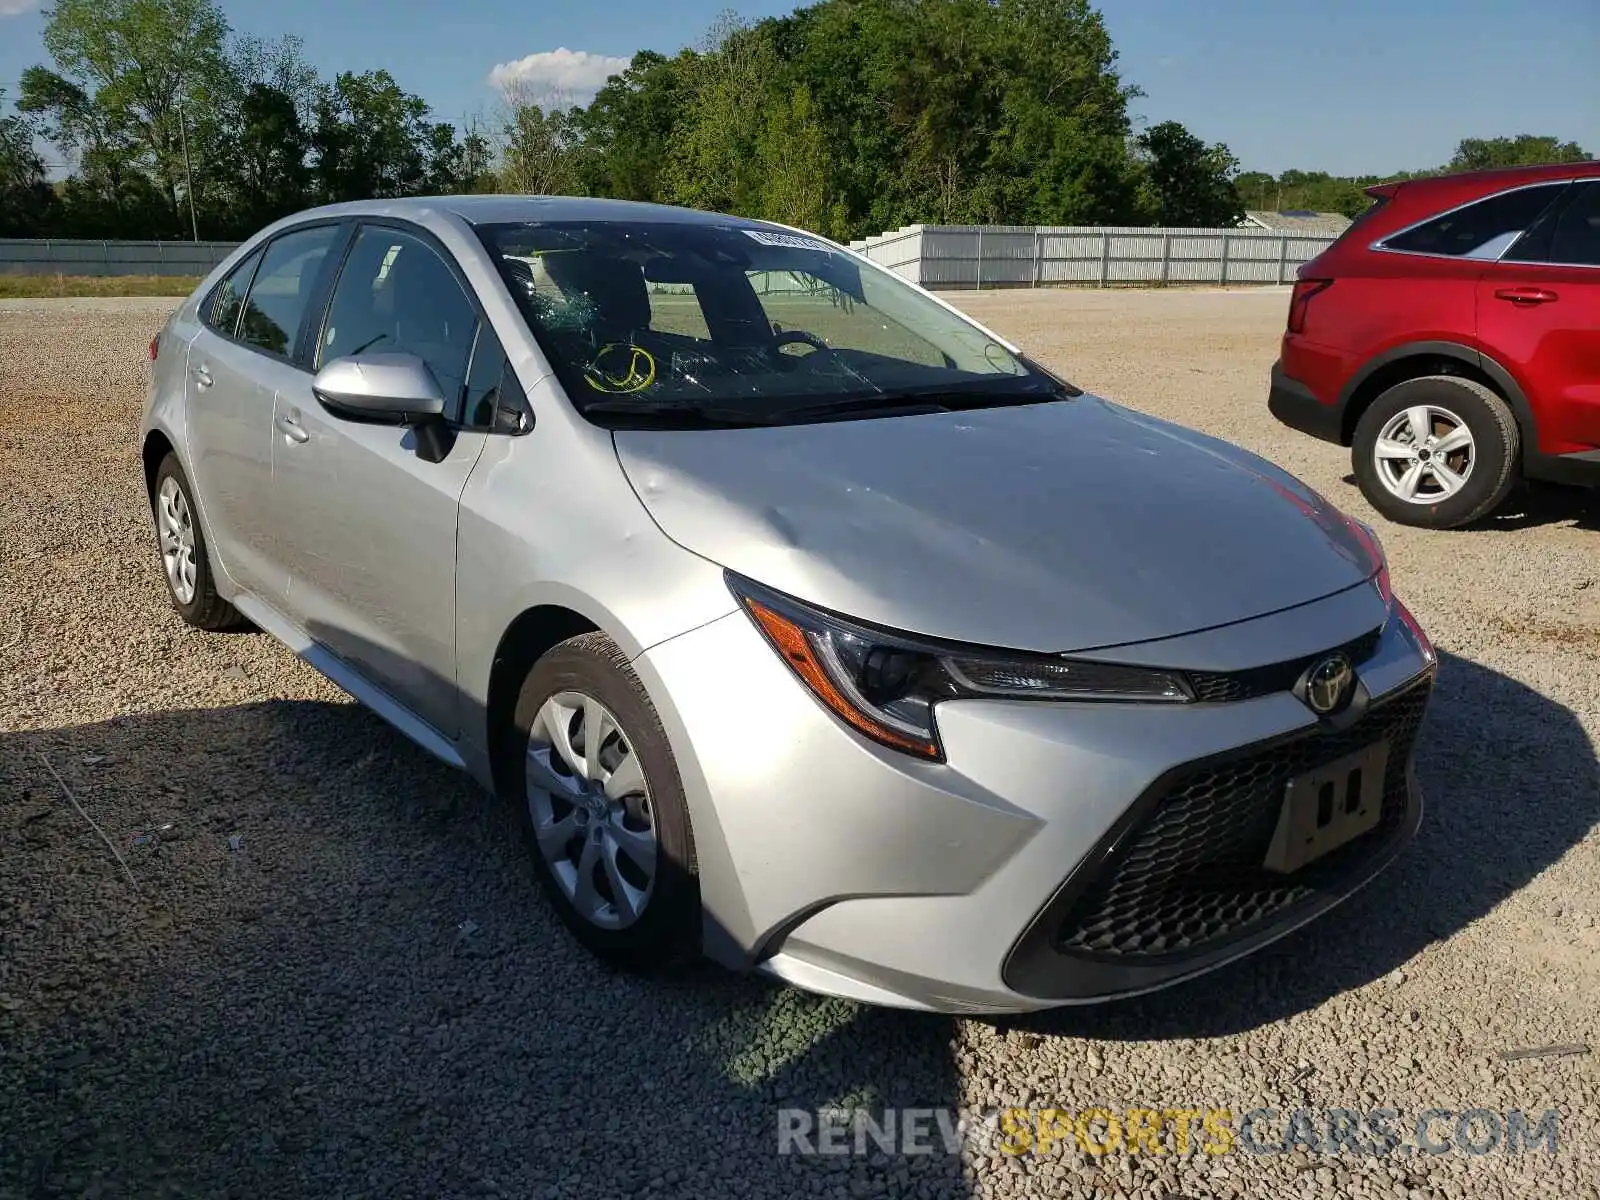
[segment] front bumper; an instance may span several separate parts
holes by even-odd
[[[1269,412],[1282,423],[1296,430],[1335,444],[1342,444],[1342,413],[1339,406],[1322,403],[1306,385],[1288,375],[1285,371],[1282,362],[1278,360],[1271,369],[1268,404]]]
[[[1316,889],[1198,947],[1116,961],[1064,950],[1060,931],[1071,910],[1130,846],[1128,838],[1173,795],[1174,782],[1217,763],[1311,745],[1335,734],[1287,691],[1234,702],[1182,706],[953,701],[939,706],[939,723],[948,762],[930,765],[867,742],[835,721],[792,676],[741,612],[651,649],[635,662],[672,741],[694,823],[709,955],[732,966],[762,968],[802,987],[879,1004],[955,1012],[1023,1011],[1148,991],[1214,968],[1287,933],[1354,891],[1394,856],[1421,816],[1408,741],[1391,756],[1399,783],[1381,829],[1329,857],[1343,859],[1341,869],[1318,877]],[[1162,645],[1166,666],[1239,671],[1357,640],[1383,622],[1382,602],[1366,586],[1286,613]],[[1411,688],[1427,689],[1431,666],[1402,622],[1390,620],[1357,668],[1364,703],[1379,715]],[[1413,704],[1419,722],[1426,691]]]

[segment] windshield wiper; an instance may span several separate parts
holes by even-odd
[[[864,415],[914,415],[1038,404],[1067,399],[1078,393],[1049,379],[1036,379],[1020,390],[997,390],[993,383],[983,382],[891,390],[794,403],[735,405],[695,399],[632,400],[622,397],[595,400],[583,405],[582,413],[637,421],[653,425],[674,422],[699,427],[741,427],[770,426]]]
[[[852,397],[809,404],[787,406],[772,412],[773,420],[802,420],[873,413],[905,413],[967,411],[977,409],[1018,406],[1050,402],[1069,398],[1070,393],[1056,387],[1024,392],[967,392],[945,388],[931,388],[888,391],[874,395]]]
[[[757,426],[773,424],[772,415],[752,408],[712,404],[697,400],[681,401],[631,401],[623,399],[594,400],[583,405],[581,410],[584,415],[592,414],[624,418],[635,418],[651,424],[678,421],[700,426]]]

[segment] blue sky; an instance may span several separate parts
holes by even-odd
[[[1340,0],[1332,4],[1285,0],[1103,0],[1101,6],[1119,52],[1124,76],[1147,92],[1134,111],[1149,123],[1176,118],[1206,140],[1227,142],[1247,170],[1320,169],[1336,173],[1385,172],[1445,162],[1459,138],[1531,132],[1571,138],[1600,155],[1600,0]],[[508,63],[538,82],[558,81],[579,100],[615,59],[647,47],[669,52],[698,40],[727,0],[221,0],[236,30],[270,37],[288,31],[304,37],[310,58],[325,72],[383,67],[432,104],[440,119],[456,122],[495,103],[490,73]],[[0,0],[0,83],[14,99],[17,78],[27,65],[47,60],[40,42],[43,0]],[[732,2],[748,18],[776,14],[795,5],[771,0]]]

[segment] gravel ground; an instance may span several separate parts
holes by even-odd
[[[1583,493],[1539,492],[1484,530],[1439,535],[1382,525],[1398,587],[1442,647],[1442,676],[1419,762],[1430,813],[1418,841],[1376,885],[1314,928],[1209,979],[1129,1003],[1005,1022],[960,1021],[859,1008],[706,968],[669,981],[610,976],[573,947],[541,899],[497,805],[423,755],[264,636],[193,633],[167,609],[143,507],[134,437],[147,342],[171,301],[0,302],[0,673],[0,1196],[767,1196],[1600,1197],[1600,1054],[1502,1061],[1507,1049],[1600,1041],[1600,795],[1593,742],[1600,727],[1600,503]],[[1559,1150],[1510,1155],[1088,1154],[1072,1145],[1012,1158],[981,1137],[962,1155],[779,1156],[779,1107],[944,1107],[1400,1109],[1402,1130],[1425,1109],[1559,1110]],[[1343,452],[1282,430],[1264,414],[1265,380],[1286,300],[1282,293],[1039,292],[960,296],[971,310],[1086,387],[1262,451],[1367,520]]]

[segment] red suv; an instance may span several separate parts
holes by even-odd
[[[1600,162],[1482,171],[1368,188],[1375,202],[1334,245],[1302,268],[1293,291],[1280,358],[1273,368],[1269,409],[1280,421],[1304,432],[1352,448],[1353,472],[1367,500],[1392,521],[1445,529],[1477,520],[1498,506],[1520,478],[1600,485]]]

